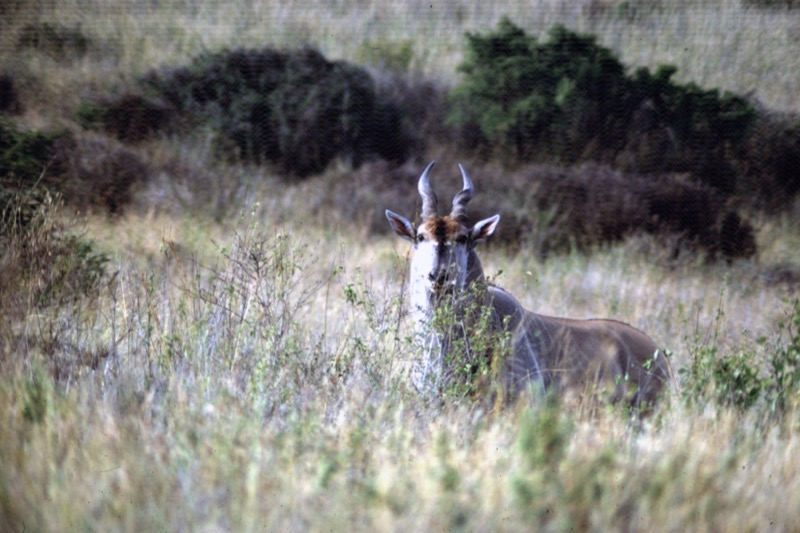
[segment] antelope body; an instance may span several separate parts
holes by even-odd
[[[611,320],[578,320],[540,315],[528,311],[508,292],[487,282],[474,246],[493,235],[499,221],[499,215],[482,220],[469,227],[466,215],[466,206],[473,194],[472,180],[460,165],[464,188],[454,197],[451,214],[444,216],[437,215],[437,198],[428,181],[433,161],[421,175],[418,187],[423,202],[421,223],[418,227],[402,216],[387,209],[386,215],[395,233],[413,243],[414,252],[410,267],[410,303],[419,342],[424,346],[423,357],[412,366],[412,381],[421,392],[435,394],[452,381],[481,367],[490,368],[507,395],[514,396],[527,389],[556,392],[563,396],[579,399],[586,394],[606,396],[610,402],[626,401],[636,407],[648,408],[655,403],[669,376],[669,367],[664,355],[647,335],[624,323]],[[449,323],[441,320],[442,314],[454,317]],[[488,342],[477,339],[478,334],[490,338]]]

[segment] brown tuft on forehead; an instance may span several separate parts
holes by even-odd
[[[423,223],[422,228],[439,242],[453,241],[462,233],[464,226],[458,219],[448,216],[438,216],[427,220]]]

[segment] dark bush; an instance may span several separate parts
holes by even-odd
[[[357,234],[366,235],[387,233],[389,228],[383,211],[388,208],[411,217],[419,210],[419,197],[416,191],[416,183],[419,178],[420,169],[418,165],[411,163],[399,166],[391,165],[385,161],[377,161],[364,164],[354,172],[338,173],[325,180],[309,185],[308,201],[313,211],[325,217],[324,223],[348,227]]]
[[[22,112],[22,105],[12,76],[7,74],[0,74],[0,113],[16,114]]]
[[[739,215],[740,214],[733,210],[724,212],[718,224],[719,232],[719,247],[717,250],[724,258],[728,259],[749,258],[756,254],[757,247],[755,236],[755,232],[753,226]]]
[[[0,234],[11,228],[24,230],[40,207],[46,192],[58,194],[70,205],[83,209],[96,207],[115,214],[130,202],[132,187],[148,179],[151,170],[136,154],[101,137],[78,137],[65,133],[50,134],[39,132],[22,132],[0,121],[0,221],[3,225]]]
[[[586,250],[595,245],[617,242],[633,235],[645,233],[663,237],[673,246],[698,250],[710,259],[719,258],[732,259],[752,256],[756,250],[753,226],[727,206],[722,195],[710,187],[680,179],[672,175],[648,175],[624,174],[605,165],[585,164],[580,167],[564,169],[539,165],[523,168],[511,173],[491,168],[473,170],[475,177],[484,176],[481,186],[484,196],[501,200],[489,205],[477,200],[473,213],[477,219],[498,212],[504,217],[497,238],[515,246],[533,246],[541,253],[561,252],[576,248]]]
[[[405,161],[410,157],[422,154],[426,144],[446,144],[452,141],[452,129],[447,126],[446,121],[448,111],[447,90],[436,82],[429,79],[412,75],[404,75],[390,70],[374,72],[378,102],[384,103],[375,123],[375,151],[381,158],[394,164]]]
[[[522,161],[541,159],[570,163],[590,160],[615,164],[636,172],[691,172],[694,179],[728,193],[735,189],[736,178],[729,152],[745,138],[755,117],[755,109],[743,98],[714,90],[704,90],[693,84],[679,85],[672,81],[676,68],[662,65],[654,74],[642,67],[629,77],[624,66],[608,49],[596,44],[594,37],[577,34],[557,26],[550,31],[549,42],[541,44],[507,20],[502,20],[496,31],[485,35],[469,34],[466,58],[460,69],[464,74],[463,83],[453,92],[453,110],[449,119],[464,131],[463,142],[473,149],[483,142]]]
[[[80,57],[89,52],[93,45],[92,40],[83,33],[80,28],[68,27],[59,24],[43,22],[27,24],[21,28],[17,44],[20,49],[28,48],[37,50],[45,53],[56,59],[68,59]]]
[[[151,168],[136,153],[103,137],[81,137],[65,136],[54,144],[53,175],[45,182],[59,192],[68,204],[82,210],[98,209],[113,214],[120,213],[131,200],[133,188],[149,179]]]
[[[738,159],[738,163],[743,178],[738,185],[738,192],[743,196],[749,195],[758,207],[769,210],[789,206],[800,191],[800,117],[785,115],[775,116],[764,112],[757,122],[752,133],[745,142]]]
[[[752,6],[757,8],[781,10],[788,9],[797,9],[800,5],[800,0],[742,0],[742,5]]]
[[[54,154],[54,145],[59,136],[46,134],[39,132],[21,132],[5,122],[0,121],[0,236],[6,235],[12,232],[25,231],[33,220],[37,211],[44,200],[44,190],[40,186],[46,169]]]
[[[5,121],[0,121],[0,177],[6,181],[17,181],[32,184],[40,178],[44,169],[53,155],[55,141],[63,135],[57,134],[47,134],[40,132],[21,132]]]
[[[83,100],[76,114],[76,121],[84,127],[97,130],[101,129],[113,135],[118,139],[124,142],[136,142],[147,138],[158,132],[168,130],[173,126],[176,116],[175,110],[164,102],[133,93],[127,93],[109,99]]]
[[[415,140],[403,120],[404,110],[401,103],[381,98],[373,79],[366,70],[342,61],[330,62],[314,49],[283,51],[264,49],[260,50],[239,50],[201,56],[186,67],[152,73],[146,77],[146,83],[180,112],[195,116],[220,131],[222,151],[247,161],[276,164],[284,172],[301,178],[322,171],[335,158],[340,157],[357,166],[366,160],[377,157],[397,162],[404,161],[415,147]]]

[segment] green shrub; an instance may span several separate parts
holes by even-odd
[[[752,354],[740,353],[731,356],[722,358],[714,362],[712,369],[712,376],[717,403],[746,409],[754,405],[762,393],[764,382],[760,376],[758,368],[752,362]]]
[[[689,366],[680,369],[679,373],[683,379],[683,389],[684,399],[691,405],[704,405],[710,401],[717,405],[745,410],[756,404],[765,389],[766,383],[761,376],[753,354],[748,352],[743,352],[720,358],[716,346],[712,345],[694,348]]]
[[[626,83],[623,66],[614,58],[609,50],[595,45],[593,38],[574,34],[557,25],[551,32],[549,44],[539,46],[536,40],[506,19],[501,21],[496,32],[486,35],[468,34],[467,58],[459,68],[465,75],[463,84],[455,90],[452,120],[458,125],[477,124],[482,134],[491,142],[513,153],[522,160],[529,160],[544,146],[553,155],[567,155],[566,159],[576,159],[571,152],[598,134],[608,120],[613,120],[625,110],[615,108],[625,104]]]
[[[22,132],[5,122],[0,120],[0,177],[5,181],[14,181],[29,184],[35,183],[41,176],[43,171],[53,154],[54,141],[61,135],[50,135],[40,132]]]
[[[34,219],[36,212],[45,200],[45,192],[40,185],[45,171],[54,153],[54,145],[59,136],[46,134],[39,132],[21,132],[5,122],[0,121],[0,238],[12,232],[26,230]]]
[[[93,242],[75,235],[67,235],[54,238],[47,249],[47,261],[36,261],[40,278],[35,289],[36,302],[38,306],[44,307],[54,304],[63,304],[86,295],[98,287],[106,272],[106,265],[109,261],[108,255],[97,250]],[[39,254],[38,259],[45,259]]]
[[[752,350],[744,350],[728,356],[721,357],[715,344],[697,346],[693,350],[689,364],[679,370],[682,381],[684,399],[691,405],[704,405],[708,403],[745,410],[759,406],[772,416],[780,416],[800,406],[800,300],[794,302],[793,310],[788,320],[780,325],[781,331],[790,337],[785,345],[779,345],[769,350],[765,360],[760,360]],[[760,344],[766,343],[765,339],[761,339]]]
[[[773,355],[768,359],[769,379],[769,402],[773,411],[782,412],[789,407],[797,407],[800,403],[800,299],[794,302],[793,312],[788,321],[781,324],[781,330],[789,335],[787,345],[776,348]]]
[[[464,74],[463,82],[453,93],[453,109],[449,120],[465,132],[463,141],[472,148],[485,144],[525,161],[543,157],[564,162],[574,162],[591,159],[619,164],[626,160],[628,169],[642,171],[692,171],[696,178],[726,192],[731,190],[728,150],[743,139],[755,117],[755,110],[743,98],[714,90],[704,90],[693,84],[679,85],[671,80],[677,68],[663,65],[653,73],[642,67],[629,77],[624,66],[608,48],[597,45],[593,37],[574,33],[560,26],[551,29],[548,42],[542,44],[506,19],[501,21],[496,31],[485,35],[469,34],[465,61],[459,68]],[[661,158],[654,165],[643,153],[657,154]]]
[[[24,390],[23,407],[22,412],[24,420],[36,424],[41,423],[47,414],[49,389],[48,377],[42,369],[37,367],[31,372],[31,376],[24,382]]]

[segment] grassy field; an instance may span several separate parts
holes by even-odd
[[[676,380],[662,407],[642,424],[632,423],[621,409],[571,410],[524,400],[499,412],[464,397],[427,404],[408,386],[405,367],[414,356],[403,289],[409,251],[407,245],[316,209],[325,184],[349,172],[342,164],[304,183],[290,185],[267,169],[215,163],[197,140],[156,139],[136,147],[158,161],[175,153],[217,177],[219,182],[173,184],[157,176],[138,192],[132,208],[115,218],[56,209],[45,213],[91,240],[109,259],[106,276],[87,293],[39,306],[35,282],[0,297],[0,529],[4,531],[518,531],[792,531],[800,519],[800,401],[795,388],[780,409],[772,405],[776,354],[789,362],[792,342],[800,349],[800,310],[791,276],[800,266],[798,211],[757,219],[758,256],[738,263],[707,263],[688,254],[675,258],[655,240],[644,236],[588,254],[570,253],[541,260],[534,252],[489,245],[481,251],[486,271],[535,312],[580,318],[610,316],[640,327],[669,350]],[[30,128],[71,127],[75,107],[85,93],[116,86],[158,65],[182,63],[200,51],[237,46],[317,46],[328,56],[362,62],[395,62],[448,84],[455,82],[465,31],[480,31],[505,15],[534,33],[559,21],[596,34],[630,65],[678,64],[682,79],[754,94],[772,109],[798,111],[794,93],[800,74],[796,49],[798,13],[753,9],[731,0],[684,2],[510,2],[503,8],[476,2],[421,3],[333,2],[115,2],[70,0],[9,4],[14,16],[0,22],[0,66],[18,77],[25,110],[18,121]],[[57,21],[78,27],[93,40],[88,53],[72,60],[14,46],[27,21]],[[455,183],[455,167],[447,162],[441,182],[443,188]],[[761,393],[751,406],[742,395],[758,384]]]
[[[566,412],[525,402],[497,413],[464,399],[428,406],[406,387],[403,364],[414,354],[400,302],[406,250],[388,239],[362,240],[282,223],[257,210],[224,227],[130,215],[112,225],[92,221],[87,231],[115,253],[112,278],[95,299],[29,315],[17,346],[9,347],[3,364],[0,499],[5,530],[324,530],[475,529],[790,530],[797,521],[799,420],[793,409],[784,417],[771,417],[766,406],[745,410],[721,406],[698,392],[694,405],[684,402],[687,385],[679,379],[665,406],[640,429],[615,408],[598,413]],[[654,266],[628,245],[587,256],[564,257],[542,264],[523,254],[511,256],[496,248],[486,251],[487,266],[531,308],[560,315],[625,317],[673,350],[672,366],[682,369],[711,346],[724,358],[745,351],[765,363],[778,340],[779,323],[792,313],[785,289],[767,288],[751,278],[752,267]]]

